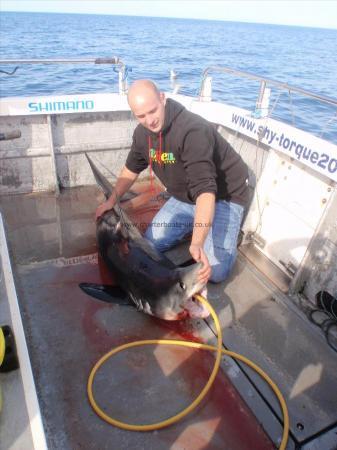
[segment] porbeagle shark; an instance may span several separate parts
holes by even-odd
[[[113,273],[118,281],[119,287],[84,283],[80,284],[81,289],[88,294],[100,300],[111,303],[134,305],[140,311],[165,320],[177,320],[188,317],[204,317],[204,311],[200,304],[192,299],[193,295],[200,292],[204,286],[198,280],[198,272],[201,267],[201,263],[195,263],[185,267],[178,267],[163,254],[158,251],[150,241],[143,237],[140,232],[117,202],[113,208],[102,215],[97,221],[96,235],[99,252],[108,269]],[[111,195],[113,188],[109,181],[102,175],[90,157],[86,155],[97,182],[107,198]]]

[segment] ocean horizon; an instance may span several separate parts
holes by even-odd
[[[97,16],[103,16],[107,17],[114,16],[112,17],[135,18],[158,19],[178,20],[187,21],[198,21],[205,22],[203,21],[214,22],[222,22],[236,24],[265,25],[295,28],[306,28],[310,29],[331,30],[337,30],[337,25],[336,28],[324,27],[309,26],[301,25],[292,25],[263,22],[235,21],[220,19],[219,20],[215,19],[193,18],[181,18],[165,16],[148,16],[146,15],[142,16],[138,15],[114,14],[92,13],[76,12],[46,12],[38,11],[34,12],[28,11],[21,11],[19,12],[6,10],[8,11],[2,11],[2,13],[18,14],[48,14],[52,15],[56,14],[65,15],[70,15]]]
[[[331,98],[336,97],[337,63],[336,53],[337,43],[337,33],[336,29],[214,20],[169,18],[140,16],[120,16],[99,14],[2,12],[0,17],[1,59],[31,59],[119,57],[127,66],[129,82],[141,78],[149,78],[156,82],[161,90],[171,91],[170,70],[175,70],[180,88],[179,94],[198,95],[203,71],[209,66],[224,66],[282,82]],[[0,69],[9,72],[19,66],[14,75],[10,76],[1,73],[1,97],[118,92],[118,76],[111,66],[87,64],[31,65],[2,65]],[[330,139],[337,140],[336,119],[336,108],[297,94],[292,94],[272,88],[271,103],[274,117]],[[255,107],[259,86],[258,82],[228,75],[213,71],[213,99],[251,110]]]

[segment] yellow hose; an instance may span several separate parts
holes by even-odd
[[[218,318],[214,310],[207,300],[199,295],[194,296],[208,308],[214,321],[217,334],[217,347],[204,344],[186,341],[161,339],[137,341],[128,343],[115,348],[110,351],[100,358],[91,370],[88,381],[87,390],[89,401],[95,412],[104,420],[108,423],[115,426],[126,430],[137,431],[150,431],[160,429],[168,426],[180,420],[197,407],[207,394],[213,383],[219,369],[222,353],[236,359],[240,360],[257,372],[270,386],[279,400],[283,415],[283,434],[279,450],[284,450],[288,441],[289,427],[289,417],[287,407],[284,399],[280,391],[276,385],[264,371],[254,363],[244,356],[231,351],[222,349],[222,334]],[[94,398],[92,388],[95,375],[104,362],[112,356],[126,349],[146,345],[159,345],[171,345],[188,347],[216,351],[216,359],[210,376],[205,386],[195,400],[186,408],[177,414],[161,422],[143,425],[138,425],[125,423],[113,418],[108,415],[99,407]]]

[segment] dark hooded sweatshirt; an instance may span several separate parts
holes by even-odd
[[[203,193],[214,193],[217,200],[224,199],[246,206],[248,199],[248,168],[241,158],[222,136],[217,131],[214,125],[198,115],[187,110],[179,103],[171,99],[166,99],[164,126],[158,134],[153,133],[140,124],[135,128],[132,146],[126,161],[126,168],[135,173],[139,173],[148,167],[155,173],[171,195],[181,201],[194,204],[198,196]]]

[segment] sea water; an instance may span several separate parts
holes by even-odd
[[[85,58],[108,57],[117,56],[127,65],[129,82],[141,78],[152,78],[164,92],[171,90],[170,70],[177,72],[177,82],[180,86],[179,94],[198,95],[203,71],[209,66],[229,67],[279,81],[336,99],[337,77],[337,30],[275,25],[202,20],[76,14],[16,13],[3,12],[0,17],[1,59]],[[118,76],[113,66],[88,64],[46,65],[16,65],[20,66],[12,77],[0,72],[1,97],[114,92],[118,92]],[[288,91],[272,88],[270,108],[274,117],[337,143],[337,108]],[[254,111],[259,89],[258,82],[213,71],[213,99]],[[0,65],[0,70],[11,71],[17,66]]]

